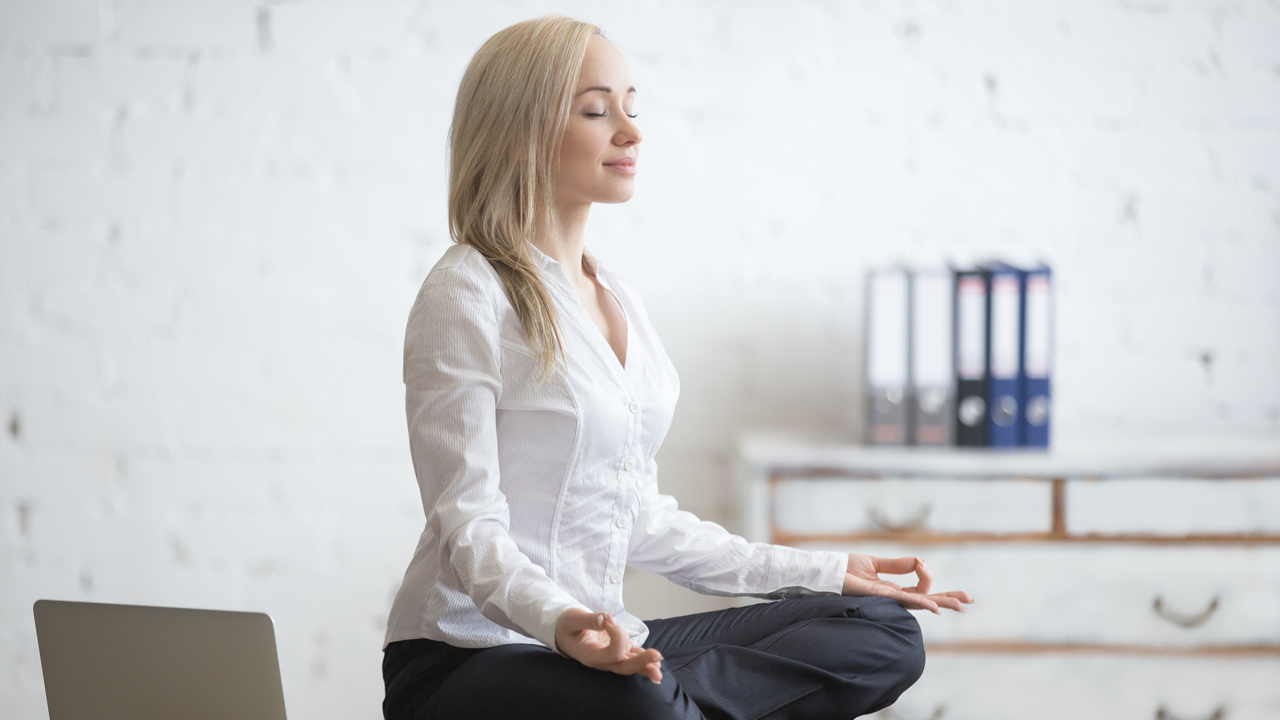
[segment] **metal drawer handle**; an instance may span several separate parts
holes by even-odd
[[[877,506],[871,506],[868,510],[868,515],[872,524],[883,531],[891,533],[903,533],[918,530],[924,526],[931,511],[931,505],[926,503],[917,511],[915,515],[900,522],[895,523],[884,516]]]
[[[900,714],[891,707],[885,709],[881,712],[881,716],[886,720],[907,720],[906,717]],[[928,720],[942,720],[946,712],[946,704],[940,704],[935,709],[933,713],[929,716]],[[1176,720],[1170,718],[1165,720]]]
[[[1161,705],[1155,713],[1156,720],[1183,720],[1178,716],[1174,715]],[[1226,711],[1225,706],[1218,706],[1213,713],[1205,718],[1205,720],[1223,720],[1226,716]]]
[[[1166,608],[1162,598],[1157,596],[1153,603],[1153,609],[1156,614],[1173,624],[1188,629],[1197,627],[1205,623],[1217,609],[1221,598],[1216,595],[1208,606],[1201,613],[1194,615],[1188,615]]]

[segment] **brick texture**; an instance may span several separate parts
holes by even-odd
[[[633,202],[594,209],[589,245],[638,286],[682,376],[683,398],[659,461],[665,488],[695,512],[734,528],[732,443],[740,432],[773,428],[850,440],[861,436],[863,274],[871,263],[965,261],[992,256],[1052,262],[1058,277],[1055,443],[1064,448],[1093,438],[1215,434],[1280,439],[1280,5],[1268,0],[1011,3],[723,3],[339,2],[248,0],[0,0],[0,518],[0,714],[12,719],[46,717],[31,603],[40,597],[270,611],[275,619],[288,709],[295,718],[380,718],[380,645],[387,609],[423,524],[404,431],[400,357],[406,313],[425,274],[446,246],[446,136],[458,80],[473,51],[498,28],[554,9],[600,23],[629,59],[638,90],[643,165]],[[725,606],[635,572],[627,590],[635,611],[649,617]]]

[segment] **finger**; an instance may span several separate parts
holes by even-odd
[[[927,596],[900,590],[894,590],[881,583],[866,583],[860,586],[857,594],[881,596],[893,599],[905,607],[910,607],[938,612],[936,603]]]
[[[611,668],[614,672],[625,675],[634,674],[639,674],[647,678],[652,682],[656,684],[660,684],[662,679],[662,673],[660,661],[656,661],[634,665],[631,660],[626,663],[620,664],[615,668]]]
[[[662,672],[660,662],[654,662],[646,665],[641,674],[650,679],[655,684],[661,684],[662,678]]]
[[[621,661],[627,658],[628,652],[633,643],[624,629],[606,612],[605,617],[605,629],[608,633],[610,641],[608,650],[613,660]]]
[[[605,634],[605,615],[601,613],[585,619],[578,624],[584,625],[575,631],[575,635],[579,643],[585,648],[597,653],[601,653],[609,648],[608,636]]]
[[[931,575],[926,568],[923,560],[916,558],[917,562],[915,569],[918,581],[916,586],[920,594],[927,595],[932,583],[932,579]]]
[[[942,608],[946,608],[963,613],[964,609],[960,601],[956,598],[941,594],[936,594],[928,597],[934,600],[937,605]]]
[[[663,657],[654,649],[647,649],[636,655],[619,662],[606,664],[601,667],[620,675],[641,674],[656,682],[661,681],[660,663]]]
[[[895,600],[905,607],[929,610],[937,615],[939,612],[938,605],[933,599],[927,596],[916,593],[909,593],[902,591],[893,591],[889,590],[882,593],[878,593]]]
[[[872,557],[874,565],[875,572],[880,573],[896,574],[900,575],[905,574],[909,574],[915,571],[918,560],[918,558],[912,557],[895,558],[891,559]]]
[[[662,679],[661,661],[663,659],[660,653],[655,649],[648,649],[640,656],[649,660],[637,671],[646,677],[656,684],[660,684]]]
[[[630,647],[627,651],[626,655],[626,659],[629,659],[646,651],[645,649],[638,645],[634,644],[634,640]]]
[[[942,597],[952,598],[964,604],[970,604],[974,602],[972,598],[967,592],[961,591],[948,591],[950,592],[932,594],[931,597],[935,598]]]
[[[600,613],[583,619],[576,623],[581,626],[575,629],[579,632],[584,631],[596,631],[603,630],[605,617],[605,613]]]
[[[922,609],[927,610],[936,614],[940,614],[938,603],[927,596],[919,595],[912,595],[903,593],[900,598],[894,598],[906,607]]]

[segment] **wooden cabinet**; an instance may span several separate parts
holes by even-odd
[[[1024,719],[1280,720],[1280,451],[1270,447],[1251,452],[1214,453],[1212,449],[1179,448],[1175,453],[1047,453],[895,449],[813,445],[756,438],[740,444],[742,526],[748,539],[810,548],[890,556],[917,555],[927,559],[938,589],[965,589],[978,600],[963,613],[917,613],[929,651],[924,677],[879,717],[912,720],[975,720]]]

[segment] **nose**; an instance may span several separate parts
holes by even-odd
[[[623,124],[615,136],[615,144],[622,146],[629,146],[639,144],[643,137],[641,132],[638,127],[632,119],[623,114]]]

